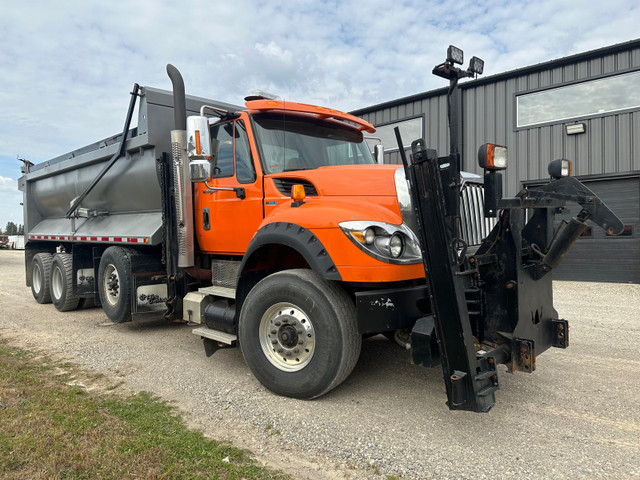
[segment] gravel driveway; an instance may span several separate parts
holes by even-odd
[[[34,350],[44,350],[124,382],[124,388],[150,391],[178,405],[189,423],[215,438],[232,440],[236,445],[250,450],[262,462],[288,471],[297,479],[388,479],[387,474],[409,479],[446,478],[640,478],[640,285],[559,282],[555,283],[556,309],[571,325],[570,347],[566,350],[553,349],[537,358],[537,371],[531,375],[500,372],[496,406],[486,414],[447,410],[441,369],[427,369],[410,365],[407,353],[381,336],[365,339],[360,359],[352,375],[339,387],[316,401],[302,401],[279,397],[265,390],[252,376],[238,349],[224,349],[206,359],[200,339],[191,333],[191,327],[159,321],[110,325],[100,308],[60,313],[51,305],[38,305],[24,283],[23,251],[0,251],[0,336]]]

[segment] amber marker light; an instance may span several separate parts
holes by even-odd
[[[195,130],[194,135],[195,136],[196,152],[197,155],[201,155],[202,153],[201,145],[200,132],[199,130]]]
[[[303,202],[306,197],[306,193],[303,185],[299,184],[296,184],[292,186],[291,193],[291,198],[296,202]]]

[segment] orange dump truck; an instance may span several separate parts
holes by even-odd
[[[201,325],[193,331],[203,338],[209,354],[219,347],[240,344],[249,367],[267,388],[284,395],[312,399],[334,388],[348,376],[358,359],[362,335],[409,328],[420,314],[415,301],[425,296],[424,272],[418,240],[403,218],[402,199],[409,198],[403,167],[376,164],[364,137],[375,130],[372,125],[352,115],[326,108],[255,97],[241,107],[185,95],[180,73],[169,65],[174,93],[135,85],[123,133],[34,166],[26,164],[18,184],[24,193],[27,280],[38,303],[52,302],[61,311],[99,303],[113,323],[160,315]],[[133,105],[139,97],[138,126],[130,129]],[[188,136],[186,130],[187,114],[192,114]]]
[[[500,337],[502,330],[517,332],[518,317],[528,318],[529,312],[512,311],[513,300],[490,290],[494,285],[518,286],[518,272],[504,282],[487,269],[501,260],[491,250],[499,247],[506,221],[484,218],[482,177],[454,173],[445,178],[450,189],[436,195],[453,199],[447,210],[454,230],[438,219],[426,220],[418,206],[437,198],[416,190],[425,174],[374,159],[364,138],[376,130],[368,122],[337,110],[253,96],[241,107],[186,95],[180,73],[170,65],[166,68],[173,83],[173,93],[135,84],[122,133],[37,165],[26,162],[18,184],[24,195],[26,281],[38,303],[52,303],[61,312],[99,303],[110,321],[117,323],[153,316],[192,323],[209,356],[219,348],[239,345],[250,369],[263,385],[278,394],[307,399],[316,398],[342,383],[358,361],[363,336],[383,333],[410,350],[414,364],[438,365],[440,348],[450,407],[484,411],[491,408],[497,383],[494,363],[506,363],[514,370],[527,370],[514,353],[526,347],[533,357],[550,346],[567,346],[552,333],[567,322],[557,319],[552,305],[538,308],[532,332],[522,329],[527,340]],[[427,265],[428,232],[444,239],[440,260],[452,257],[452,265]],[[438,314],[435,294],[448,305],[460,301],[477,308],[456,324],[455,313]],[[504,306],[505,319],[482,317],[470,322],[468,315],[489,315],[492,298]],[[140,98],[137,127],[129,128],[136,100]],[[550,304],[550,284],[544,283],[542,303]],[[435,169],[450,173],[456,157]],[[465,285],[443,279],[465,275]],[[543,234],[536,242],[541,250],[547,248]],[[430,156],[416,150],[416,161]],[[528,372],[536,365],[529,359]]]

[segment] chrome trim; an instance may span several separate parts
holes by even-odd
[[[406,224],[396,225],[374,221],[348,221],[339,223],[340,227],[347,237],[361,250],[368,255],[381,261],[386,263],[403,265],[421,263],[422,259],[419,241],[414,233]],[[381,251],[383,240],[380,235],[377,235],[372,245],[367,245],[360,242],[353,234],[354,231],[363,232],[369,228],[377,228],[385,232],[386,237],[389,241],[394,234],[401,234],[404,241],[404,248],[401,256],[397,258],[392,257],[390,251],[387,256]]]
[[[394,178],[397,196],[401,215],[404,222],[412,232],[418,232],[418,224],[416,215],[413,209],[411,199],[409,187],[409,183],[405,175],[404,168],[398,168],[394,174]]]

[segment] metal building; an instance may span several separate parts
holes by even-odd
[[[567,158],[573,162],[573,174],[588,185],[625,223],[625,232],[620,236],[610,236],[597,227],[587,229],[553,277],[557,279],[640,283],[640,39],[503,73],[461,83],[464,145],[464,170],[481,173],[476,165],[477,147],[488,142],[508,146],[509,162],[504,185],[505,195],[514,196],[521,187],[548,181],[547,164],[554,159]],[[424,138],[428,147],[437,149],[440,155],[448,154],[449,144],[447,121],[446,87],[351,112],[374,124],[385,148],[385,163],[401,163],[393,128],[399,125],[406,148],[417,138]]]

